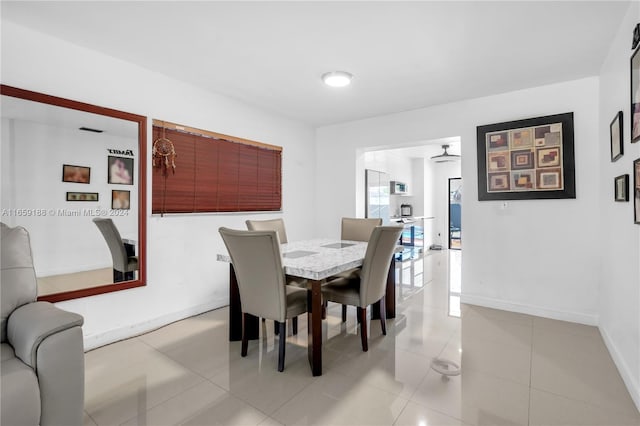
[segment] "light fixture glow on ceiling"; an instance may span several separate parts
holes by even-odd
[[[351,82],[353,75],[347,72],[343,71],[331,71],[333,72],[328,72],[322,75],[322,79],[326,85],[333,87],[343,87],[348,86]]]

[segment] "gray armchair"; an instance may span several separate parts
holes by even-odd
[[[0,423],[4,425],[81,425],[83,421],[84,395],[84,355],[82,331],[83,317],[77,314],[64,311],[47,302],[36,302],[37,286],[28,232],[22,227],[11,228],[0,222],[1,234],[1,405]]]

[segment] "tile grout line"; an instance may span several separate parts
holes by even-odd
[[[88,416],[95,425],[98,425],[98,423],[91,415],[86,409],[83,409],[84,413]]]
[[[401,417],[404,412],[407,408],[409,404],[410,402],[411,404],[411,400],[407,399],[404,406],[400,412],[390,425],[395,426],[396,426],[398,421]]]
[[[146,408],[146,413],[158,406],[172,400],[176,398],[195,387],[201,385],[203,382],[208,381],[226,393],[230,394],[230,392],[216,384],[212,382],[207,378],[189,368],[158,349],[151,345],[145,341],[139,338],[141,336],[136,336],[135,338],[145,345],[152,349],[163,357],[173,362],[203,380],[199,381],[191,386],[187,387],[180,392],[161,401],[151,406]],[[124,424],[139,416],[139,412],[136,416],[134,416],[119,424]]]

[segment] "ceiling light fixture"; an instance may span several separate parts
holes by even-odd
[[[331,71],[333,72],[328,72],[322,75],[322,79],[325,84],[331,87],[343,87],[348,86],[351,82],[353,75],[347,72],[343,71]]]
[[[452,162],[460,160],[460,155],[450,154],[446,151],[449,147],[449,145],[444,144],[446,145],[442,145],[443,150],[444,150],[443,154],[438,155],[434,156],[431,157],[431,160],[437,163],[450,162]]]

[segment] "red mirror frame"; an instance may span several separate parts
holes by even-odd
[[[2,84],[0,88],[0,94],[3,95],[72,109],[102,115],[138,123],[138,137],[139,163],[137,180],[138,184],[139,209],[138,216],[138,254],[139,264],[138,279],[134,280],[97,286],[88,288],[40,296],[38,300],[53,302],[57,302],[139,287],[146,285],[146,161],[146,147],[147,117],[103,107],[22,89]]]

